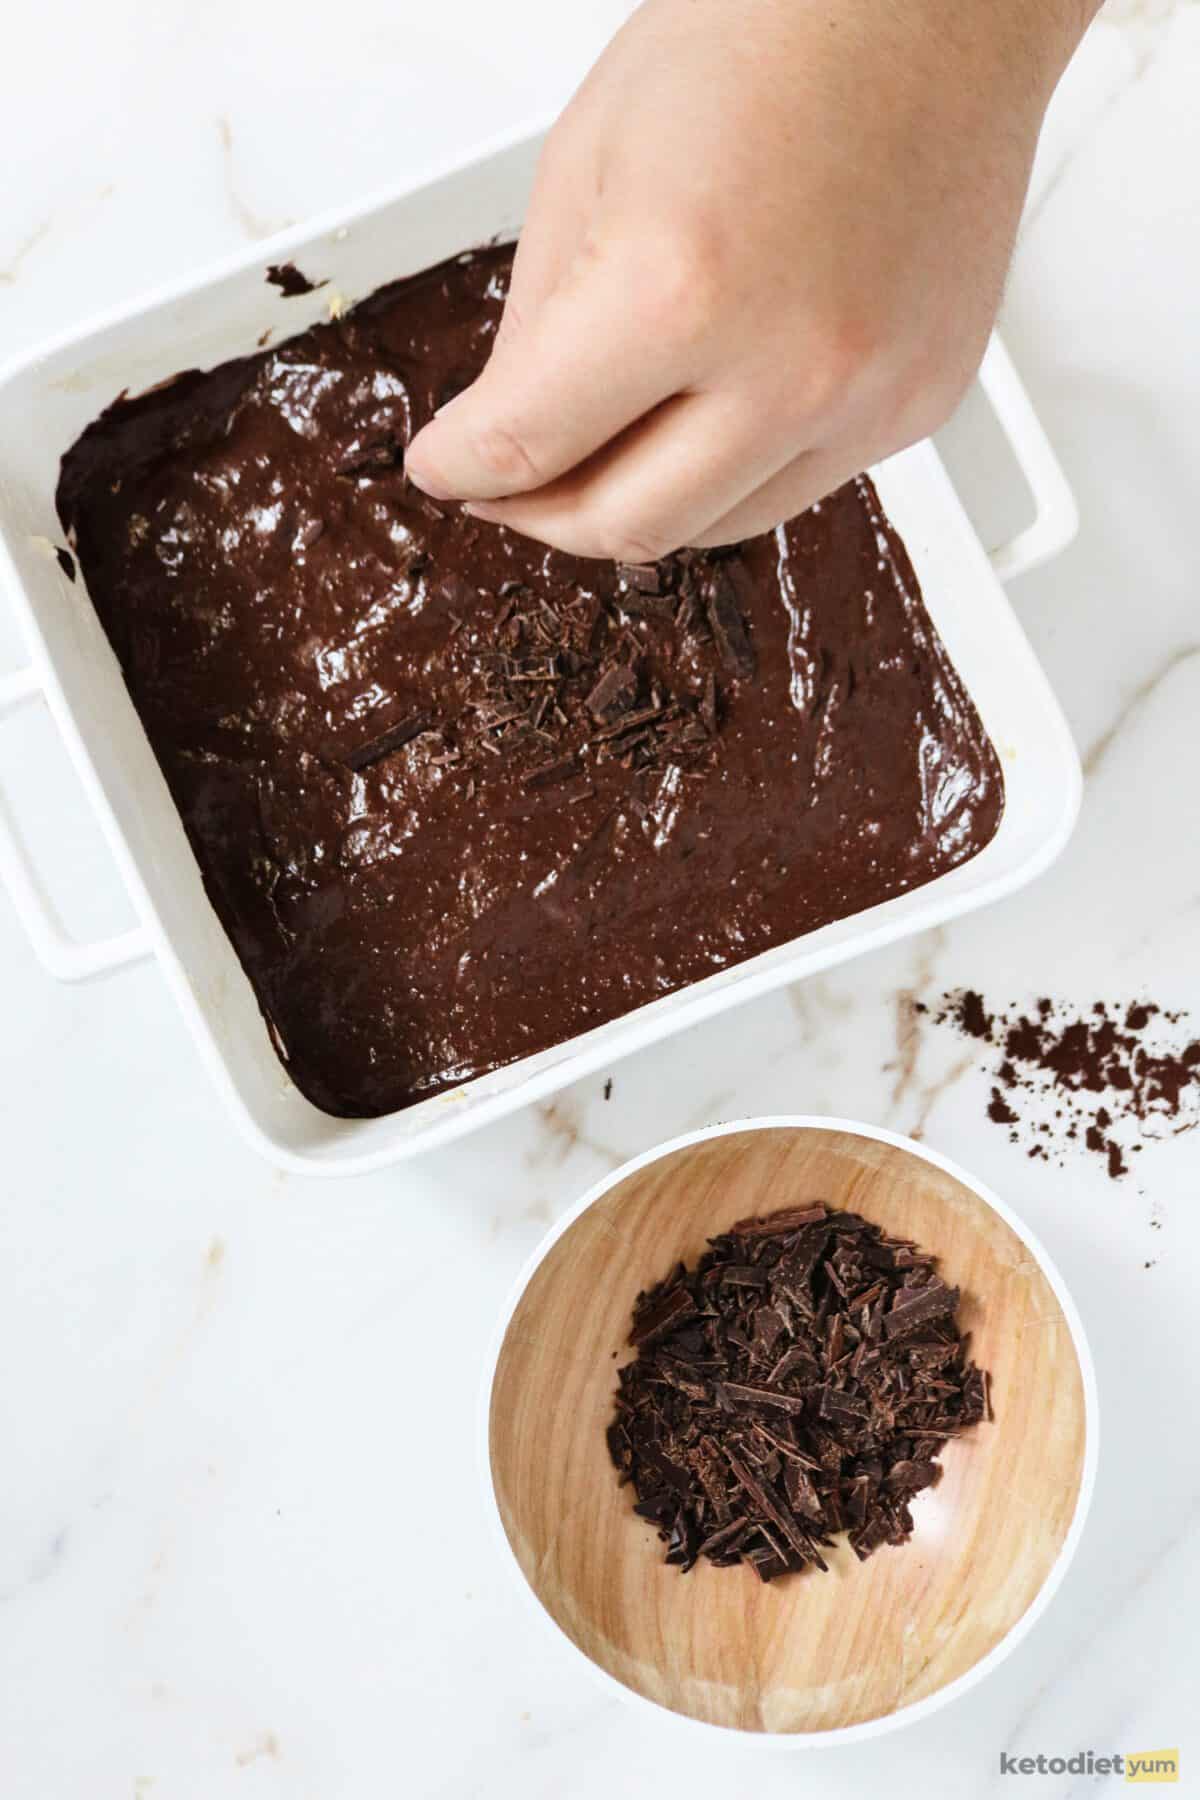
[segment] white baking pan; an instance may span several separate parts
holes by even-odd
[[[1077,525],[1071,494],[1004,351],[993,341],[982,380],[1034,496],[1034,523],[990,558],[980,545],[930,444],[918,445],[874,471],[884,505],[908,546],[932,616],[1004,762],[1008,801],[998,835],[974,861],[917,890],[727,970],[555,1048],[387,1118],[341,1122],[319,1112],[293,1086],[276,1057],[250,986],[207,899],[184,831],[82,583],[67,581],[52,553],[61,536],[53,505],[59,458],[87,423],[123,389],[136,393],[188,366],[206,366],[252,350],[268,326],[276,342],[389,281],[497,235],[512,235],[520,223],[541,138],[539,131],[511,135],[415,186],[241,252],[213,271],[102,318],[0,373],[0,567],[28,638],[29,666],[0,681],[0,712],[35,698],[49,706],[98,816],[140,922],[135,929],[103,942],[79,943],[66,937],[19,842],[0,813],[0,872],[40,958],[51,973],[68,981],[156,956],[235,1122],[265,1155],[290,1170],[342,1174],[373,1169],[460,1135],[732,1004],[997,899],[1042,871],[1067,841],[1077,811],[1082,777],[1067,727],[1000,584],[1062,549]],[[264,281],[265,264],[288,258],[325,286],[302,298],[286,299]]]

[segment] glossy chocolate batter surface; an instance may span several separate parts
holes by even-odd
[[[274,348],[112,407],[65,456],[58,499],[87,583],[191,839],[210,896],[239,953],[291,1076],[319,1107],[344,1116],[388,1112],[558,1042],[729,965],[917,885],[972,857],[995,833],[1004,801],[998,760],[927,616],[906,554],[864,478],[782,529],[723,554],[684,553],[636,570],[575,560],[423,498],[403,477],[403,444],[484,362],[500,313],[512,252],[479,252],[380,291],[347,315]]]

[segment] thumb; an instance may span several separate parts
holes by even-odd
[[[643,296],[650,284],[653,261],[637,255],[632,247],[614,243],[598,251],[577,253],[564,277],[513,330],[501,335],[482,374],[414,437],[406,453],[405,469],[416,486],[438,499],[490,500],[529,492],[566,473],[687,383],[690,371],[683,341],[651,329]]]

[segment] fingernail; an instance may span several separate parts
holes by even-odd
[[[499,508],[485,502],[465,502],[462,507],[463,511],[472,517],[485,522],[500,523],[503,519],[503,514]]]

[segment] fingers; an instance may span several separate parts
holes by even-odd
[[[508,294],[499,329],[499,341],[506,342],[518,333],[523,323],[532,318],[565,276],[578,250],[580,230],[575,223],[589,217],[594,199],[596,179],[589,157],[580,152],[555,152],[553,137],[540,154],[524,223],[516,247]]]
[[[696,548],[712,548],[741,541],[767,531],[802,512],[860,472],[863,463],[848,458],[845,451],[812,450],[802,454],[687,541]]]
[[[762,488],[789,453],[785,445],[764,438],[761,421],[750,416],[739,396],[687,393],[670,398],[586,462],[549,485],[528,494],[467,506],[470,512],[578,556],[632,562],[653,561],[686,543],[696,542],[714,520],[733,515],[747,495]]]
[[[578,252],[565,276],[512,332],[499,339],[479,380],[449,403],[411,442],[404,465],[413,482],[436,498],[487,499],[531,492],[574,467],[686,384],[694,369],[694,346],[687,335],[648,331],[631,287],[639,278],[628,256],[615,247],[596,253]],[[533,286],[538,278],[540,252],[532,252]]]

